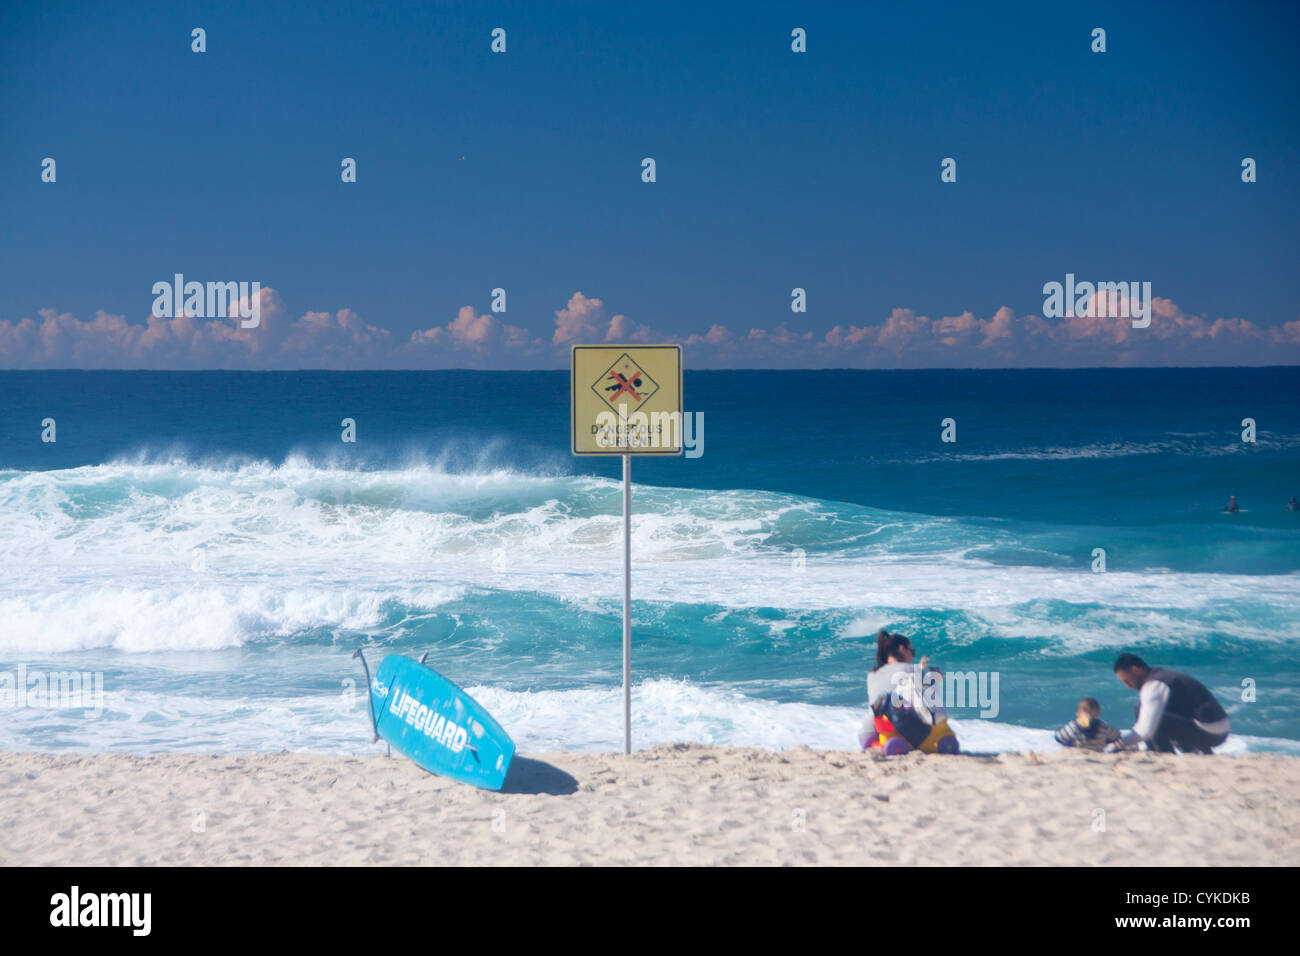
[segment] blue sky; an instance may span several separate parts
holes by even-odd
[[[1297,23],[1296,4],[1003,4],[985,5],[478,3],[386,6],[371,14],[352,4],[6,4],[0,16],[0,365],[156,367],[564,367],[569,335],[683,340],[695,366],[1245,364],[1300,361]],[[147,332],[154,283],[179,272],[196,281],[260,281],[267,323],[252,336],[206,328],[203,320]],[[1043,284],[1072,274],[1091,281],[1147,281],[1163,305],[1143,337],[1101,317],[1068,325],[1043,320]],[[340,182],[341,158],[357,158],[358,182]],[[940,183],[942,158],[957,159],[957,183]],[[507,53],[489,52],[492,28],[507,30]],[[42,158],[56,158],[57,183],[40,182]],[[191,53],[190,30],[206,29],[207,53]],[[808,53],[790,51],[792,28],[806,29]],[[1241,182],[1241,159],[1258,161],[1258,182]],[[807,312],[790,311],[792,288],[807,289]],[[507,312],[490,313],[494,287],[507,289]],[[1090,51],[1092,28],[1106,29],[1107,52]],[[656,159],[657,182],[641,182],[641,159]]]

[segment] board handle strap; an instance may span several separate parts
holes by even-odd
[[[373,737],[372,742],[376,742],[380,739],[377,729],[377,723],[375,715],[374,706],[373,695],[371,687],[371,678],[368,666],[361,648],[359,646],[353,655],[354,660],[360,658],[366,677],[366,694],[372,725]]]

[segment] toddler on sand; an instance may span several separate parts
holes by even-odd
[[[1079,702],[1075,718],[1055,733],[1055,740],[1064,746],[1079,746],[1089,750],[1102,751],[1110,744],[1119,740],[1121,736],[1120,732],[1100,719],[1100,705],[1093,697],[1084,697]]]

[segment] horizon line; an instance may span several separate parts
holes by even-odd
[[[1165,371],[1222,369],[1255,370],[1300,368],[1300,363],[1265,365],[1190,365],[1168,366],[1033,366],[992,368],[961,366],[920,366],[913,368],[879,368],[847,366],[789,367],[709,367],[692,369],[684,366],[682,371],[709,372],[817,372],[840,371],[892,373],[930,371],[995,372],[1041,371],[1075,372],[1084,371]],[[483,368],[461,367],[433,368],[268,368],[264,369],[218,368],[175,369],[157,368],[100,368],[57,367],[53,368],[0,368],[0,373],[84,372],[132,372],[181,374],[198,373],[230,373],[253,374],[310,372],[344,374],[362,372],[468,372],[490,374],[545,372],[568,372],[570,368]]]

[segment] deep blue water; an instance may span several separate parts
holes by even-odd
[[[638,745],[671,738],[779,746],[851,746],[876,628],[907,632],[945,670],[999,672],[999,715],[990,721],[954,711],[973,747],[1037,746],[1086,693],[1101,699],[1104,717],[1123,725],[1134,703],[1108,666],[1121,649],[1191,671],[1219,694],[1248,747],[1284,747],[1300,738],[1300,515],[1283,507],[1300,489],[1300,373],[1282,369],[686,372],[686,407],[704,414],[702,457],[635,461],[634,648]],[[357,646],[421,654],[485,700],[525,749],[616,747],[621,738],[619,462],[569,455],[567,372],[180,373],[0,371],[0,669],[103,671],[108,710],[96,720],[64,710],[16,709],[0,745],[27,748],[366,750],[351,653]],[[341,443],[341,419],[355,419],[358,442]],[[942,419],[955,419],[957,442],[940,441]],[[57,442],[41,442],[43,419],[56,420]],[[1242,419],[1255,419],[1257,441],[1242,442]],[[1222,514],[1227,495],[1236,494],[1243,513]],[[1106,572],[1092,571],[1095,548],[1105,549]],[[1243,681],[1255,684],[1256,700],[1242,701]]]

